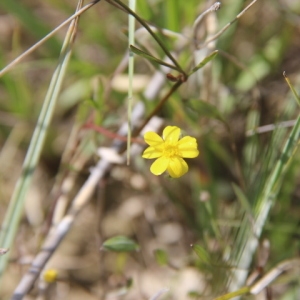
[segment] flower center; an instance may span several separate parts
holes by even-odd
[[[163,152],[163,156],[170,158],[176,156],[180,156],[179,153],[177,145],[172,145],[165,143]]]

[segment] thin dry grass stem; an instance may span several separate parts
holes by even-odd
[[[49,225],[51,222],[51,228],[59,223],[59,222],[66,213],[70,200],[69,195],[74,186],[79,173],[83,168],[85,164],[89,159],[89,155],[84,155],[82,152],[80,147],[81,141],[79,137],[80,130],[78,126],[74,125],[61,159],[60,166],[61,166],[58,172],[60,175],[56,181],[50,193],[50,198],[55,199],[54,204],[54,211],[50,214]]]
[[[216,51],[216,41],[211,42],[204,47],[199,47],[199,44],[203,43],[211,37],[216,32],[217,28],[217,18],[215,12],[220,9],[221,3],[217,2],[208,9],[197,18],[193,25],[193,41],[194,49],[193,53],[194,61],[194,65],[197,66],[209,55]],[[213,102],[213,99],[217,99],[219,97],[213,97],[214,90],[213,85],[214,81],[212,77],[212,64],[207,64],[202,68],[198,69],[192,76],[197,80],[196,86],[200,85],[198,95],[199,99],[204,99],[208,102]]]
[[[203,20],[206,15],[212,12],[214,12],[220,9],[221,5],[221,3],[220,2],[216,2],[205,11],[199,15],[197,19],[195,21],[193,25],[193,36],[194,42],[196,45],[197,39],[197,34],[199,27],[201,24]],[[196,47],[197,49],[197,44]]]
[[[273,268],[259,280],[254,284],[251,286],[250,291],[251,294],[255,295],[259,293],[263,290],[270,285],[270,283],[274,281],[279,276],[284,272],[297,268],[300,268],[300,258],[295,258],[297,259],[286,260],[280,263]]]
[[[264,239],[262,243],[260,243],[257,253],[257,260],[254,271],[250,274],[249,275],[246,282],[246,286],[251,286],[259,279],[257,278],[261,278],[264,273],[264,270],[268,262],[270,255],[270,241],[266,239]]]
[[[0,71],[0,77],[7,73],[9,71],[23,59],[27,56],[33,52],[62,28],[72,21],[73,20],[78,17],[87,10],[93,6],[97,3],[101,1],[102,0],[94,0],[94,1],[88,4],[79,10],[73,15],[58,26],[56,28],[43,38],[34,45],[24,52],[10,63],[4,68]]]
[[[293,127],[295,125],[296,121],[297,120],[290,120],[288,121],[283,121],[279,123],[275,124],[270,124],[258,127],[247,131],[246,134],[247,137],[253,136],[253,135],[265,133],[276,130],[276,129],[283,128]]]
[[[78,173],[70,171],[67,175],[63,180],[60,186],[60,195],[57,200],[56,203],[55,208],[52,219],[52,226],[51,230],[57,225],[59,224],[65,214],[66,214],[67,208],[69,204],[69,195],[75,185],[77,177],[78,177]],[[82,155],[77,158],[72,164],[72,168],[76,169],[77,170],[82,170],[84,166],[87,161],[88,157]]]
[[[210,38],[203,43],[200,47],[204,47],[210,43],[211,42],[215,40],[219,37],[234,23],[248,10],[259,0],[254,0],[241,12],[230,22],[223,27],[220,31]]]

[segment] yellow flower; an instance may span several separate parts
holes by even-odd
[[[49,269],[44,272],[43,277],[44,281],[48,283],[52,283],[56,281],[58,276],[58,272],[56,270],[52,269]]]
[[[171,177],[176,178],[180,177],[185,174],[188,170],[188,165],[183,158],[194,158],[198,156],[199,152],[197,148],[197,142],[195,138],[188,136],[186,136],[179,140],[180,134],[180,128],[173,126],[167,126],[163,131],[163,137],[161,138],[157,133],[153,132],[149,132],[145,133],[144,137],[145,141],[149,146],[143,153],[142,157],[148,159],[152,159],[157,158],[155,162],[151,166],[150,171],[155,175],[160,175],[166,171],[168,172]]]

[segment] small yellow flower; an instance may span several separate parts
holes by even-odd
[[[56,270],[52,269],[49,269],[44,272],[43,277],[44,281],[48,283],[52,283],[56,281],[58,276],[58,272]]]
[[[171,177],[176,178],[180,177],[185,174],[188,170],[188,165],[183,158],[194,158],[198,156],[199,152],[197,148],[197,142],[195,138],[188,136],[186,136],[179,140],[180,134],[180,128],[173,126],[167,126],[163,131],[163,137],[161,138],[157,133],[153,132],[149,132],[145,133],[144,137],[145,141],[149,146],[143,153],[142,157],[148,159],[152,159],[157,158],[155,162],[151,166],[150,171],[155,175],[160,175],[166,171],[168,172]]]

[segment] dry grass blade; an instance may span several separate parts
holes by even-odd
[[[261,279],[251,286],[250,291],[250,293],[256,295],[266,288],[272,282],[279,276],[284,272],[288,271],[290,269],[299,268],[300,266],[300,260],[298,259],[292,259],[290,260],[284,261],[280,263],[269,271],[266,275],[264,275]]]
[[[247,7],[234,18],[234,20],[233,20],[226,25],[217,33],[213,36],[207,40],[206,39],[205,43],[202,45],[199,46],[203,47],[207,45],[211,42],[215,40],[219,37],[235,22],[249,9],[257,2],[257,0],[253,0]]]

